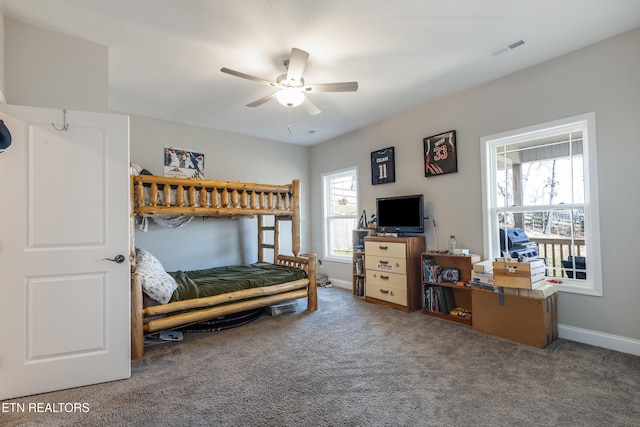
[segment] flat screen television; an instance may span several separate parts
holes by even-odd
[[[383,233],[396,233],[401,234],[424,233],[424,198],[421,193],[420,195],[413,195],[377,198],[376,203],[377,231]]]

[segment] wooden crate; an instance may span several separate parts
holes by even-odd
[[[525,289],[535,289],[546,284],[545,278],[546,266],[543,259],[527,262],[493,261],[493,277],[495,286],[502,287]]]

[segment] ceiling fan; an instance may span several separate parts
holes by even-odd
[[[310,101],[305,95],[305,93],[323,92],[353,92],[358,90],[358,82],[321,83],[313,84],[306,84],[302,75],[308,60],[309,54],[301,49],[293,48],[289,59],[284,61],[284,64],[287,69],[287,73],[279,75],[274,82],[233,70],[225,67],[221,68],[221,72],[253,81],[276,88],[278,91],[247,104],[247,107],[256,107],[275,99],[281,104],[288,107],[295,107],[303,104],[311,115],[321,114],[321,110]]]

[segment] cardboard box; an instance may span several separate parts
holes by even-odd
[[[546,284],[531,290],[512,288],[503,287],[501,288],[497,288],[497,292],[501,291],[505,294],[516,295],[531,298],[539,299],[543,299],[557,292],[557,288],[551,284]]]
[[[475,263],[474,263],[472,267],[473,271],[480,273],[492,273],[493,269],[493,264],[491,260],[484,260],[486,261],[482,261]]]
[[[543,348],[556,339],[558,335],[557,328],[557,291],[545,298],[540,299],[508,294],[504,294],[478,289],[472,289],[472,326],[474,330],[539,348]]]
[[[494,285],[495,284],[493,274],[491,273],[480,273],[472,269],[471,274],[471,282],[476,282],[484,284]]]
[[[546,266],[543,259],[535,260],[528,263],[522,262],[498,261],[493,261],[493,272],[495,285],[499,287],[504,287],[524,289],[534,289],[546,284],[545,280]]]

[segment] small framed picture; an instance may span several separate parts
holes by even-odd
[[[424,145],[424,155],[425,177],[430,177],[455,172],[457,171],[456,130],[446,132],[423,139]]]
[[[169,177],[192,178],[204,178],[204,153],[192,150],[168,146],[164,146],[164,176]]]
[[[371,152],[371,163],[372,185],[395,182],[395,170],[394,151],[394,147],[390,147],[377,151]]]

